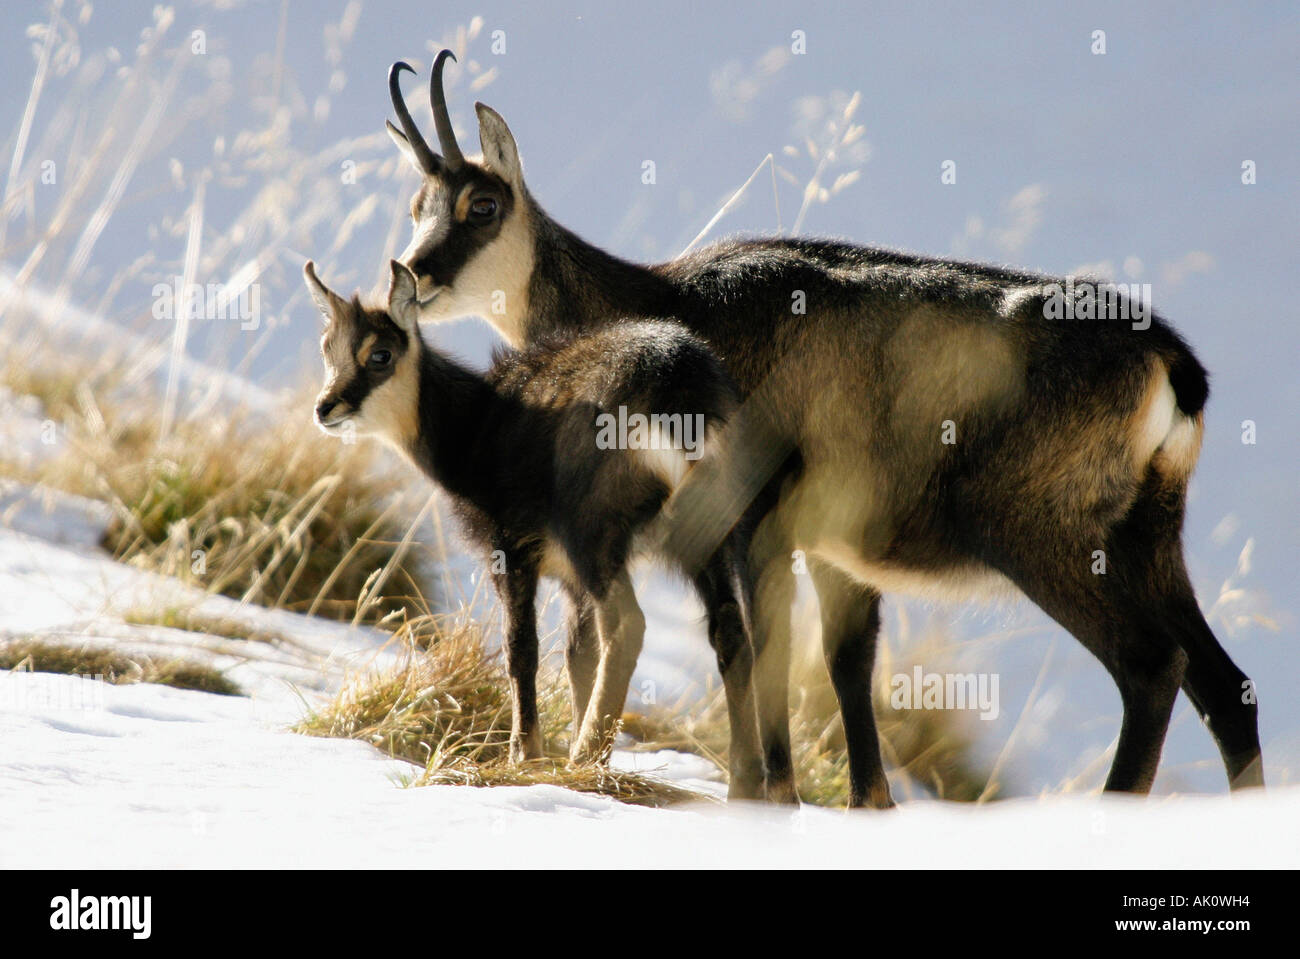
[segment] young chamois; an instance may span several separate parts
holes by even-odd
[[[389,72],[390,95],[401,126],[387,130],[423,179],[411,203],[414,236],[400,258],[417,276],[420,320],[437,322],[471,314],[485,317],[514,346],[540,342],[565,331],[598,331],[613,317],[673,316],[711,346],[745,399],[733,428],[747,423],[734,467],[758,517],[749,556],[759,721],[771,799],[794,800],[786,703],[794,551],[803,551],[821,604],[824,653],[843,716],[851,776],[850,804],[891,805],[871,707],[870,686],[882,591],[960,598],[1004,591],[1026,595],[1083,643],[1110,672],[1122,696],[1123,722],[1106,789],[1145,793],[1152,785],[1176,692],[1184,690],[1216,739],[1232,788],[1263,784],[1254,688],[1221,647],[1201,614],[1183,562],[1181,536],[1187,485],[1201,445],[1207,374],[1182,339],[1160,317],[1098,288],[1019,270],[929,258],[836,242],[800,239],[733,239],[651,267],[626,262],[582,240],[549,217],[527,190],[514,137],[496,111],[476,103],[482,157],[467,159],[456,143],[442,89],[445,50],[433,66],[430,93],[441,155],[426,144],[401,98],[399,62]],[[724,532],[737,503],[715,512],[705,544]],[[573,642],[593,642],[578,625]]]
[[[750,679],[752,656],[738,592],[741,526],[702,563],[684,567],[671,553],[672,491],[708,462],[710,446],[736,404],[734,389],[720,364],[703,343],[673,322],[641,320],[553,338],[543,346],[501,353],[484,376],[425,345],[417,327],[416,279],[405,267],[393,261],[387,307],[378,310],[338,296],[321,284],[310,261],[303,270],[307,286],[326,323],[321,345],[327,380],[315,407],[315,420],[326,433],[337,434],[347,425],[386,440],[450,495],[468,536],[488,555],[506,620],[506,654],[513,705],[511,760],[538,758],[543,754],[535,691],[538,651],[534,604],[539,576],[555,578],[567,593],[577,622],[599,636],[599,656],[590,645],[570,644],[567,654],[574,716],[570,756],[577,762],[600,758],[623,707],[646,624],[634,596],[627,566],[635,553],[652,552],[690,577],[708,612],[708,630],[727,692],[732,732],[730,796],[759,798],[763,783]]]

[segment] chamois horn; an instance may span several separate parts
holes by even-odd
[[[463,155],[456,141],[452,125],[447,108],[443,86],[442,77],[445,61],[449,58],[456,62],[456,56],[448,49],[444,49],[437,55],[432,70],[430,84],[430,100],[438,139],[447,167],[452,171],[459,169],[463,162]]]
[[[407,108],[400,87],[400,76],[402,71],[417,72],[403,60],[392,64],[389,71],[388,78],[391,99],[406,139],[413,151],[421,168],[426,174],[433,175],[439,171],[442,161],[430,148],[422,136]]]

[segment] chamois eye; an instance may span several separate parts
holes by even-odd
[[[368,359],[368,365],[374,368],[382,368],[386,366],[391,362],[392,356],[390,351],[381,349],[372,351]]]
[[[486,219],[495,215],[499,206],[494,198],[488,197],[481,197],[472,201],[470,208],[471,214],[475,217],[481,219]]]

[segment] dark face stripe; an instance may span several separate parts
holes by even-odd
[[[433,286],[450,286],[468,261],[479,251],[499,235],[502,223],[513,211],[515,200],[512,189],[502,180],[491,173],[467,164],[458,174],[444,174],[438,193],[439,216],[447,219],[447,230],[438,244],[420,255],[411,265],[418,278],[427,277]],[[455,220],[453,206],[468,186],[471,198],[490,196],[498,201],[498,213],[490,220],[482,223],[471,215],[463,222]],[[412,205],[421,203],[429,188],[426,184]]]
[[[354,303],[350,305],[349,316],[335,317],[335,327],[328,335],[331,346],[335,336],[347,337],[348,351],[352,359],[351,378],[338,389],[335,397],[355,411],[360,410],[366,397],[376,388],[392,376],[399,359],[409,347],[409,337],[385,315],[365,310]],[[386,367],[379,369],[357,363],[356,358],[369,337],[374,337],[369,353],[384,349],[392,353],[392,360]],[[327,350],[324,354],[328,363],[332,359]]]

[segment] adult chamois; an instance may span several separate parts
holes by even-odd
[[[487,374],[479,374],[424,344],[417,325],[416,279],[405,267],[393,261],[387,306],[377,308],[340,297],[321,283],[310,261],[304,267],[305,283],[326,323],[321,345],[327,376],[314,412],[318,425],[328,433],[370,433],[388,442],[450,495],[467,534],[492,558],[493,582],[506,614],[506,651],[513,707],[510,755],[513,761],[543,756],[535,693],[538,650],[534,605],[539,576],[558,579],[578,613],[576,628],[593,630],[600,645],[574,643],[568,660],[573,712],[571,756],[577,762],[601,759],[623,707],[645,629],[627,569],[634,554],[651,553],[680,568],[674,549],[674,490],[689,489],[695,476],[708,473],[720,430],[738,401],[724,368],[701,341],[677,323],[637,320],[553,336],[545,344],[499,353]],[[743,523],[701,563],[693,562],[687,571],[708,612],[709,631],[727,694],[732,733],[730,798],[759,798],[764,784],[750,679],[752,657],[738,585],[746,546]]]
[[[1152,785],[1176,692],[1183,688],[1216,739],[1232,788],[1263,784],[1254,688],[1221,647],[1201,614],[1183,562],[1181,538],[1187,483],[1200,451],[1207,373],[1182,339],[1157,315],[1133,323],[1127,302],[1103,296],[1098,288],[1025,271],[917,256],[837,242],[788,238],[728,240],[656,266],[630,263],[587,243],[549,217],[527,190],[514,137],[496,111],[476,103],[482,157],[465,158],[455,139],[442,88],[445,50],[433,64],[430,95],[441,154],[431,150],[412,120],[400,91],[401,62],[389,72],[390,95],[401,129],[388,122],[389,133],[423,179],[411,203],[414,236],[400,258],[417,276],[422,322],[480,314],[515,346],[536,342],[566,330],[596,330],[616,316],[673,316],[713,347],[746,399],[740,415],[751,438],[738,467],[756,493],[751,507],[760,517],[749,554],[759,722],[771,799],[796,799],[790,763],[787,696],[793,550],[803,550],[820,600],[826,661],[841,706],[849,755],[852,804],[892,805],[871,708],[870,683],[882,590],[961,598],[988,591],[1020,591],[1067,629],[1105,665],[1120,690],[1124,718],[1106,789],[1145,793]],[[1072,320],[1058,320],[1063,295]],[[591,641],[579,627],[573,642]]]

